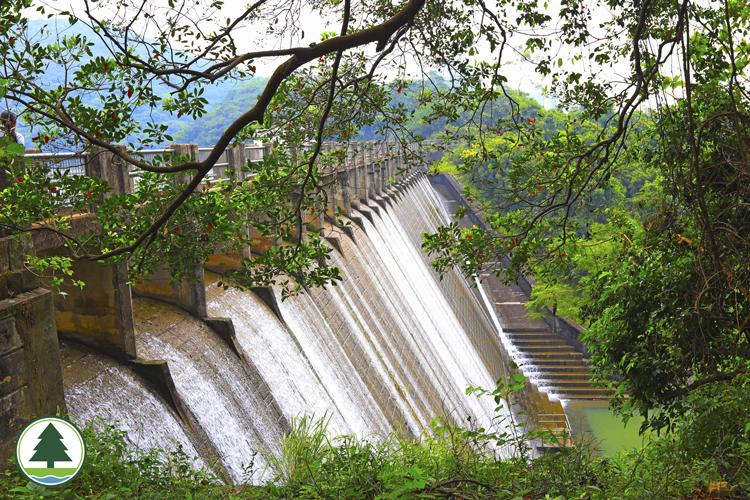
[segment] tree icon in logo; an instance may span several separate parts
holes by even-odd
[[[86,445],[84,437],[73,423],[65,419],[54,416],[47,416],[38,418],[28,423],[21,431],[16,442],[15,456],[19,469],[29,480],[38,485],[49,487],[61,486],[73,480],[80,472],[85,464],[86,454]]]
[[[59,461],[67,462],[72,460],[66,452],[68,450],[62,441],[63,437],[51,422],[50,422],[44,430],[39,435],[39,442],[34,449],[36,452],[30,460],[35,461],[47,462],[47,468],[54,468],[54,462]]]

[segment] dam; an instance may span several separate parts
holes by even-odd
[[[430,268],[430,258],[420,251],[421,235],[449,222],[457,194],[419,171],[393,177],[385,166],[376,172],[371,165],[398,161],[393,157],[362,152],[359,162],[355,143],[349,177],[338,184],[330,200],[346,207],[346,229],[327,220],[318,222],[332,250],[332,264],[342,270],[343,280],[336,286],[312,289],[282,301],[280,287],[223,290],[219,283],[231,280],[226,259],[207,262],[201,283],[187,285],[185,294],[172,287],[166,295],[153,289],[125,286],[113,279],[117,322],[114,337],[104,335],[71,312],[84,302],[81,297],[55,298],[62,390],[66,411],[79,423],[86,424],[98,418],[117,422],[133,448],[183,449],[200,466],[210,467],[230,482],[259,481],[266,464],[263,453],[276,454],[294,419],[304,414],[327,419],[330,435],[352,434],[373,441],[394,432],[417,437],[436,417],[455,425],[483,427],[510,425],[508,412],[497,419],[493,400],[465,395],[468,385],[494,388],[498,379],[518,372],[509,366],[515,351],[509,321],[499,308],[492,286],[471,282],[453,269],[441,278]],[[513,418],[538,427],[560,431],[570,429],[561,406],[529,382],[519,394]],[[535,331],[540,325],[515,325],[515,329]],[[232,159],[228,150],[226,166],[249,158]],[[581,360],[571,349],[570,358]]]

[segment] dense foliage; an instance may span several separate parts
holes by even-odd
[[[686,1],[679,5],[645,1],[633,9],[619,12],[604,26],[624,33],[591,51],[591,59],[600,63],[627,56],[631,71],[623,86],[595,74],[586,81],[578,74],[556,75],[548,91],[558,96],[567,112],[511,116],[491,139],[477,127],[451,160],[497,233],[491,235],[454,226],[428,238],[424,247],[438,254],[438,269],[456,265],[472,276],[505,256],[511,261],[507,270],[496,266],[493,271],[511,281],[524,272],[532,272],[543,285],[536,290],[535,307],[547,306],[588,326],[585,338],[603,382],[608,375],[622,376],[616,404],[649,415],[648,426],[673,428],[692,409],[690,394],[711,383],[722,386],[750,372],[750,297],[747,286],[750,270],[748,202],[748,137],[747,38],[750,12],[744,4],[730,1],[697,3]],[[736,415],[740,425],[750,420],[746,412]]]
[[[268,460],[261,484],[242,486],[223,485],[211,472],[192,470],[191,458],[180,451],[128,450],[126,436],[111,425],[100,422],[84,431],[89,450],[89,460],[75,482],[59,488],[46,488],[30,484],[13,468],[0,477],[0,490],[9,499],[65,498],[254,499],[352,499],[363,500],[460,498],[478,500],[579,499],[602,500],[656,498],[665,499],[706,498],[711,483],[726,481],[725,494],[731,489],[732,498],[746,499],[750,483],[749,441],[746,435],[722,434],[720,430],[687,427],[678,435],[666,439],[646,438],[641,449],[625,450],[615,457],[596,457],[590,444],[580,440],[553,453],[530,458],[530,444],[556,439],[551,433],[527,433],[510,419],[497,418],[493,429],[445,426],[438,418],[418,439],[397,434],[359,440],[353,436],[330,436],[326,429],[327,419],[301,416],[295,420],[278,456],[258,452]],[[495,391],[468,390],[494,399],[499,407],[512,406],[523,379],[503,380]],[[747,391],[738,386],[733,396],[735,409],[750,402]],[[247,458],[247,475],[258,473],[258,455]],[[716,411],[705,401],[695,406],[695,413]]]

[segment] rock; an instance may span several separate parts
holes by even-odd
[[[730,494],[730,490],[726,481],[719,481],[715,482],[711,482],[708,489],[709,489],[708,496],[712,498],[727,498]]]

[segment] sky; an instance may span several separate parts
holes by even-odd
[[[313,11],[306,0],[295,0],[298,8],[271,14],[268,19],[236,32],[235,39],[240,52],[256,50],[260,48],[281,48],[304,45],[319,41],[321,31],[339,31],[338,20]],[[535,73],[532,62],[524,62],[518,51],[506,50],[507,60],[501,71],[509,79],[508,87],[538,95],[542,87],[550,84],[550,80]],[[246,4],[231,0],[226,1],[220,12],[210,12],[198,1],[188,0],[192,7],[179,10],[186,20],[211,17],[215,22],[202,21],[199,26],[208,31],[218,25],[223,27],[227,18],[233,18],[244,12]],[[141,15],[133,24],[138,30],[148,36],[155,36],[154,23],[163,22],[166,15],[174,15],[174,10],[169,8],[166,0],[146,0],[144,4],[148,10],[140,11]],[[97,16],[103,19],[130,20],[141,5],[138,0],[100,0],[94,4]],[[86,0],[59,0],[55,1],[40,1],[37,5],[44,5],[48,13],[69,10],[81,16],[85,13],[87,5]],[[592,47],[587,47],[583,49],[584,57],[579,61],[571,62],[572,51],[561,51],[554,58],[562,57],[565,61],[565,67],[587,75],[591,70],[587,59]],[[597,5],[596,0],[590,0],[588,7],[593,15],[589,25],[593,32],[601,31],[598,26],[612,16],[605,6]],[[269,76],[285,58],[256,60],[257,75]],[[623,80],[625,75],[630,73],[627,62],[618,66],[603,70],[602,77],[608,80]],[[486,60],[494,63],[494,56],[486,46],[479,45],[475,61]],[[549,0],[548,11],[554,19],[559,17],[560,0]],[[411,76],[418,76],[419,70],[413,60],[406,59],[407,69]],[[520,35],[509,41],[512,46],[520,46],[525,39]],[[382,67],[379,73],[389,77],[397,76],[395,72]],[[27,14],[29,18],[38,18],[42,15],[31,8]],[[550,36],[557,26],[553,20],[551,29],[540,34]],[[285,26],[295,27],[279,37]],[[366,50],[373,55],[375,48],[372,43]],[[526,54],[530,59],[534,60],[535,54]],[[151,17],[145,18],[144,12],[148,12]],[[357,13],[355,0],[354,17]]]
[[[340,31],[340,25],[332,16],[322,17],[311,9],[306,2],[300,2],[302,12],[279,15],[279,24],[273,24],[271,19],[267,27],[278,29],[287,21],[298,24],[298,28],[295,32],[273,41],[273,48],[307,45],[320,40],[320,33],[327,31]],[[535,74],[531,64],[521,62],[521,58],[512,54],[508,64],[507,76],[511,87],[531,92],[543,84]],[[240,51],[250,51],[269,47],[269,39],[266,33],[260,32],[257,24],[237,32],[236,41]],[[135,0],[100,0],[97,4],[96,16],[105,19],[122,19],[132,16],[133,6],[126,12],[113,6],[125,2],[135,4]],[[85,0],[66,0],[64,1],[44,1],[37,4],[45,6],[46,14],[68,10],[80,16],[84,16],[86,9]],[[223,5],[220,15],[212,17],[224,19],[240,15],[244,10],[246,4],[230,0]],[[257,61],[258,75],[269,76],[284,59],[266,59]],[[157,34],[152,22],[142,18],[134,24],[140,32],[152,37]],[[157,0],[147,2],[158,20],[167,10],[167,0]],[[474,60],[494,60],[487,47],[478,47],[480,50]],[[29,9],[26,16],[31,19],[47,18],[33,9]],[[418,68],[414,61],[407,61],[409,71],[414,77],[418,72]],[[393,77],[396,73],[384,67],[380,73]],[[206,16],[207,11],[201,10],[191,13],[195,17]],[[373,43],[367,49],[371,54],[375,54],[375,47]],[[204,22],[203,27],[211,25]]]

